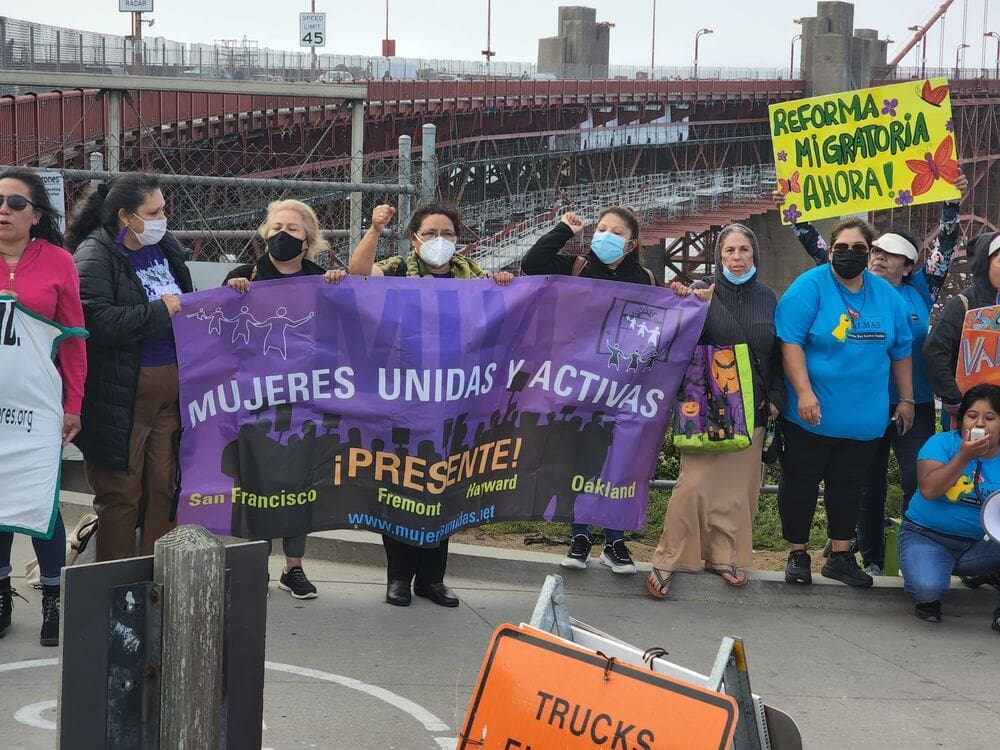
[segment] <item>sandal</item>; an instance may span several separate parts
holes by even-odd
[[[745,585],[749,582],[749,578],[744,571],[737,569],[735,565],[714,566],[706,564],[705,569],[708,572],[722,577],[725,582],[733,587],[741,587]]]
[[[666,599],[669,592],[673,574],[673,571],[667,571],[665,576],[658,568],[653,567],[650,574],[646,580],[646,587],[649,595],[655,599],[661,600]]]

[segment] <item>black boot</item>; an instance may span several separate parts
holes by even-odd
[[[43,617],[40,635],[40,642],[42,646],[54,647],[59,645],[60,611],[60,585],[43,585],[42,612]]]
[[[4,636],[7,629],[10,625],[12,612],[12,601],[13,595],[9,577],[5,577],[0,580],[0,639]]]

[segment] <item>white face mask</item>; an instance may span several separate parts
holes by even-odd
[[[159,242],[165,235],[167,228],[167,220],[165,219],[144,219],[144,230],[140,233],[136,233],[137,240],[141,245],[146,246],[153,245]]]
[[[431,240],[423,242],[419,250],[419,254],[428,265],[432,267],[442,267],[448,264],[456,250],[456,243],[439,236]]]

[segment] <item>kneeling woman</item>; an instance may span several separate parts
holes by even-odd
[[[916,603],[915,615],[922,620],[936,623],[941,621],[941,598],[950,589],[951,575],[991,577],[1000,581],[1000,542],[984,539],[981,509],[983,501],[1000,489],[1000,386],[984,384],[971,388],[963,397],[959,407],[958,429],[933,435],[920,451],[917,464],[919,490],[909,503],[900,531],[900,562],[906,590]],[[992,627],[1000,633],[1000,610],[1000,606],[993,612]]]
[[[481,279],[490,277],[474,261],[455,254],[461,219],[456,209],[438,204],[428,204],[415,209],[407,229],[412,249],[408,260],[396,255],[375,264],[374,259],[379,235],[395,214],[395,209],[387,205],[377,206],[373,211],[371,226],[353,253],[349,273],[368,276],[389,276],[440,279]],[[457,607],[461,602],[443,582],[447,563],[448,540],[443,540],[438,547],[419,548],[383,534],[382,538],[387,560],[387,583],[386,602],[396,606],[410,606],[411,592],[444,607]],[[501,271],[491,277],[504,287],[513,280],[513,274]]]

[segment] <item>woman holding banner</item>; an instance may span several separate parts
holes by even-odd
[[[139,528],[141,555],[152,555],[154,542],[174,527],[178,488],[179,384],[171,317],[181,311],[180,295],[192,291],[191,276],[185,264],[186,251],[167,229],[166,203],[157,177],[140,173],[122,173],[97,186],[80,204],[67,229],[67,246],[72,249],[79,274],[86,323],[88,367],[79,446],[84,454],[87,477],[94,491],[94,507],[99,519],[97,554],[99,562],[134,556],[136,532]]]
[[[943,203],[939,231],[935,245],[928,251],[924,265],[917,267],[920,245],[907,229],[891,228],[873,242],[867,270],[889,282],[900,295],[908,311],[913,339],[913,378],[914,422],[909,430],[901,433],[895,421],[891,423],[880,440],[874,457],[869,467],[857,525],[857,544],[866,573],[873,576],[882,575],[885,564],[885,544],[884,523],[890,448],[895,453],[900,470],[903,493],[903,510],[917,488],[917,454],[936,429],[936,415],[933,390],[927,377],[920,354],[928,331],[930,311],[937,300],[950,267],[959,235],[959,201]],[[829,261],[827,244],[809,222],[791,224],[799,241],[819,266]],[[889,381],[890,412],[894,412],[900,398],[894,382]],[[966,177],[961,173],[955,185],[963,194],[968,186]],[[782,194],[776,190],[773,197],[779,207],[785,202]]]
[[[32,170],[10,169],[0,173],[0,249],[6,274],[0,274],[0,296],[12,297],[33,313],[67,328],[82,328],[84,321],[77,273],[71,257],[62,247],[63,240],[59,225],[59,215],[52,205],[42,180]],[[48,539],[32,536],[32,542],[39,563],[42,588],[42,622],[40,640],[41,646],[58,646],[59,640],[60,572],[65,563],[66,536],[63,520],[57,509],[52,536]],[[57,363],[63,386],[64,412],[62,434],[63,445],[68,444],[80,431],[80,417],[87,366],[85,344],[81,338],[70,336],[58,344]],[[0,638],[11,624],[13,590],[10,581],[13,532],[1,532],[0,537]],[[35,378],[38,373],[22,372],[19,377]],[[5,524],[0,513],[0,527]]]
[[[489,276],[472,260],[456,254],[458,235],[462,223],[459,213],[451,207],[434,203],[421,206],[414,211],[407,229],[411,244],[409,260],[397,255],[375,263],[376,247],[382,231],[395,215],[395,209],[387,205],[377,206],[373,211],[371,225],[354,251],[349,264],[352,275],[450,279],[476,279],[493,278],[498,285],[507,286],[513,279],[513,274],[503,271]],[[437,547],[419,548],[383,534],[382,538],[387,560],[387,579],[386,602],[396,606],[410,606],[413,593],[444,607],[459,607],[460,601],[443,582],[447,564],[448,539],[443,540]]]
[[[889,389],[870,391],[858,383],[889,382],[890,370],[900,399],[891,414],[903,433],[910,429],[914,418],[911,353],[912,333],[908,312],[901,297],[890,284],[866,269],[875,231],[866,221],[848,218],[835,228],[831,238],[830,263],[802,273],[785,293],[777,306],[776,327],[782,346],[789,404],[782,414],[785,440],[778,500],[784,538],[791,544],[785,577],[788,583],[811,584],[811,561],[806,549],[817,500],[819,481],[824,481],[827,525],[832,551],[822,570],[823,575],[855,587],[870,587],[874,580],[859,568],[851,547],[867,472],[890,419]]]
[[[730,586],[741,587],[749,581],[743,569],[752,563],[752,529],[759,496],[761,457],[766,425],[786,406],[780,346],[775,334],[774,317],[777,299],[773,291],[756,278],[761,254],[755,232],[737,223],[721,230],[714,252],[715,266],[721,273],[698,282],[693,289],[675,283],[671,287],[680,297],[693,293],[711,302],[700,343],[721,346],[748,343],[753,373],[753,403],[757,406],[750,446],[730,453],[681,453],[680,474],[668,504],[662,534],[652,559],[653,569],[646,582],[647,591],[654,599],[666,598],[674,572],[706,570],[722,577]]]
[[[639,222],[633,211],[625,207],[613,206],[604,209],[600,212],[588,255],[576,255],[562,252],[563,247],[584,229],[585,222],[573,213],[564,214],[555,228],[540,238],[522,259],[522,271],[527,275],[562,275],[656,286],[656,280],[651,271],[642,264],[639,236]],[[637,570],[624,540],[624,530],[604,529],[604,548],[599,562],[618,574],[634,574]],[[570,548],[561,563],[564,568],[585,569],[590,558],[591,546],[588,524],[572,523]]]
[[[251,263],[237,267],[226,276],[224,284],[241,294],[249,293],[252,282],[323,275],[328,283],[337,283],[347,275],[343,270],[326,270],[314,262],[318,253],[328,250],[329,245],[323,236],[315,213],[311,207],[299,200],[287,199],[270,203],[264,220],[258,229],[259,234],[266,244],[267,252]],[[306,532],[282,539],[285,565],[277,585],[296,599],[314,599],[319,592],[306,575],[302,566],[306,543]]]

